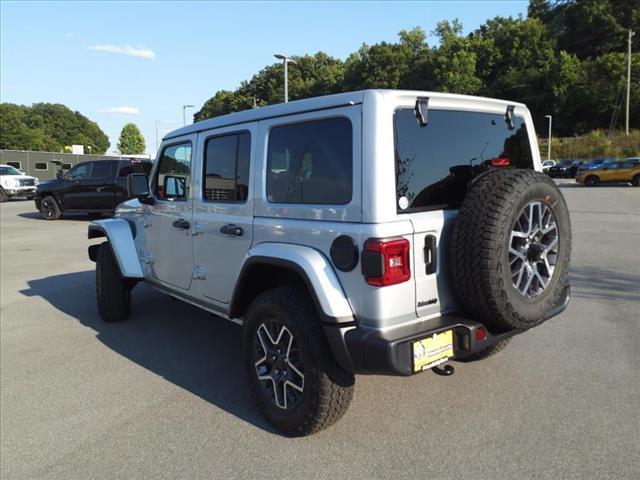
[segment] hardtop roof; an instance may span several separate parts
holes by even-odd
[[[163,137],[164,140],[202,131],[277,117],[358,104],[362,103],[367,93],[377,93],[384,96],[397,97],[412,95],[417,96],[448,98],[461,100],[465,99],[479,101],[483,103],[493,104],[525,106],[521,103],[482,97],[437,92],[402,90],[369,89],[361,91],[342,93],[304,99],[236,112],[197,122],[187,126],[174,130]]]

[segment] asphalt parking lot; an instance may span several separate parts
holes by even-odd
[[[354,401],[343,420],[330,429],[307,438],[288,439],[275,432],[252,406],[239,364],[240,328],[140,285],[134,290],[133,317],[128,323],[108,325],[100,321],[94,299],[94,264],[87,259],[86,217],[47,222],[34,212],[33,202],[15,200],[0,207],[0,447],[0,475],[3,480],[43,478],[392,478],[470,479],[639,479],[640,471],[640,189],[620,185],[587,189],[569,182],[561,183],[571,211],[574,241],[572,269],[573,300],[566,313],[519,337],[501,354],[476,364],[456,364],[456,375],[446,378],[427,373],[408,378],[358,376]]]

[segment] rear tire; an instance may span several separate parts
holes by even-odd
[[[632,182],[631,182],[633,186],[639,187],[640,185],[640,174],[636,174],[632,179]]]
[[[287,435],[300,436],[312,434],[328,427],[338,421],[349,407],[353,394],[355,379],[354,375],[340,367],[333,356],[328,345],[315,309],[306,291],[295,287],[278,287],[260,294],[252,303],[245,316],[242,346],[242,361],[252,395],[260,410],[272,425]]]
[[[108,242],[104,242],[99,246],[96,261],[96,294],[99,313],[102,319],[106,322],[116,322],[125,320],[130,316],[131,302],[131,293],[132,283],[122,278],[119,269]]]
[[[40,203],[40,212],[45,220],[58,220],[61,216],[61,211],[56,200],[53,196],[45,196]]]
[[[498,342],[492,346],[480,351],[476,353],[460,359],[461,362],[472,362],[482,360],[490,357],[498,353],[504,349],[509,344],[513,337],[510,337],[505,339]]]
[[[594,175],[589,175],[585,180],[584,184],[589,187],[593,187],[599,184],[600,182],[599,178],[598,177]]]
[[[555,183],[545,175],[529,170],[495,170],[479,178],[471,185],[460,209],[453,229],[452,242],[452,271],[458,298],[469,313],[493,330],[527,329],[543,322],[547,313],[557,304],[566,285],[571,248],[571,231],[568,211],[565,201]]]

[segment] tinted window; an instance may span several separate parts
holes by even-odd
[[[20,171],[19,171],[15,168],[11,166],[1,166],[0,169],[0,175],[21,175]]]
[[[61,166],[62,169],[65,170],[69,170],[72,166],[72,164],[70,163],[62,163]]]
[[[350,121],[344,117],[295,124],[273,128],[270,132],[267,163],[267,196],[269,201],[275,203],[323,204],[348,204],[352,196],[352,127]]]
[[[48,170],[48,164],[44,162],[36,162],[34,165],[35,170]]]
[[[250,135],[247,131],[237,134],[227,135],[208,139],[205,148],[205,161],[203,191],[204,199],[218,201],[246,201],[248,195],[250,150]]]
[[[189,196],[189,191],[191,167],[191,154],[192,148],[190,143],[184,143],[169,146],[164,149],[160,158],[157,173],[155,185],[155,193],[160,199],[175,200],[186,200]]]
[[[625,161],[622,168],[633,168],[638,166],[640,164],[636,161]]]
[[[11,166],[19,170],[23,167],[21,167],[21,162],[17,161],[10,161],[6,163],[8,164],[7,165]]]
[[[81,163],[72,168],[67,174],[67,178],[71,180],[78,180],[88,178],[91,170],[91,163]]]
[[[91,172],[91,179],[98,179],[107,178],[111,176],[112,161],[100,161],[94,163]]]
[[[514,117],[514,130],[509,130],[502,114],[433,110],[428,111],[428,126],[420,128],[412,108],[395,112],[395,148],[397,207],[399,212],[425,209],[453,208],[459,206],[466,194],[467,184],[473,177],[490,168],[532,168],[533,164],[526,126],[522,118]]]
[[[149,162],[136,162],[124,161],[120,163],[120,168],[118,174],[119,177],[126,177],[132,173],[143,173],[147,175],[150,173],[152,164]]]

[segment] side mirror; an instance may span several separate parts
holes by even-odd
[[[139,198],[137,199],[145,198],[149,196],[149,183],[148,178],[146,174],[136,173],[132,173],[127,176],[127,193],[129,198]]]

